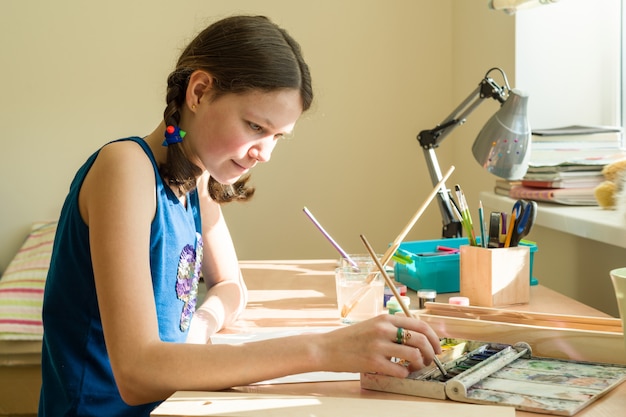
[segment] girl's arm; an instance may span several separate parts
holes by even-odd
[[[235,321],[246,305],[247,299],[247,290],[241,272],[232,239],[219,205],[210,198],[208,191],[209,174],[205,172],[198,180],[197,188],[199,196],[202,221],[204,249],[202,270],[204,281],[207,287],[207,295],[193,316],[187,341],[191,343],[206,343],[210,341],[210,336]]]

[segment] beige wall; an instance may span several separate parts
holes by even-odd
[[[88,2],[80,0],[37,1],[3,0],[0,5],[0,41],[2,93],[0,104],[1,145],[0,150],[0,272],[4,269],[21,244],[32,221],[57,217],[69,183],[77,168],[91,152],[107,141],[124,135],[146,135],[158,123],[163,106],[164,81],[182,47],[196,32],[215,19],[238,12],[266,14],[289,30],[300,42],[312,70],[317,97],[315,106],[298,125],[296,137],[278,146],[270,163],[259,167],[253,175],[258,191],[253,202],[225,208],[241,259],[333,257],[337,255],[301,211],[306,205],[348,251],[363,251],[358,235],[364,233],[376,248],[383,248],[404,226],[431,188],[422,153],[414,137],[420,130],[436,126],[471,91],[489,68],[500,65],[515,86],[515,17],[488,10],[485,0],[320,0],[308,2],[287,0],[236,0],[226,1],[188,0],[175,3],[163,0]],[[623,251],[538,228],[534,237],[540,243],[535,262],[535,274],[542,283],[615,314],[613,295],[607,282],[609,266],[621,265]],[[444,172],[452,162],[458,167],[449,184],[462,183],[471,206],[477,205],[478,191],[490,190],[494,181],[469,158],[471,142],[486,119],[495,109],[495,103],[484,103],[437,151]],[[439,213],[433,203],[409,235],[408,240],[439,238],[441,227]],[[596,260],[580,266],[579,258]]]
[[[480,46],[485,37],[505,44],[513,44],[513,20],[509,16],[487,10],[484,0],[460,1],[368,0],[297,2],[285,0],[183,1],[126,1],[88,2],[73,0],[28,2],[4,0],[0,16],[0,45],[3,92],[0,110],[3,143],[0,152],[0,236],[0,270],[4,269],[34,220],[57,218],[68,185],[77,168],[93,150],[108,141],[126,135],[147,135],[159,121],[163,106],[164,81],[182,47],[196,32],[215,19],[238,12],[266,14],[286,28],[299,40],[312,70],[317,97],[314,108],[298,123],[295,138],[278,146],[271,162],[252,173],[258,196],[250,203],[229,206],[225,209],[241,259],[334,257],[336,253],[301,212],[305,204],[348,251],[363,251],[359,236],[363,232],[376,248],[383,248],[404,226],[431,189],[423,156],[414,136],[422,129],[433,127],[466,95],[492,65],[513,68],[512,53],[487,52]],[[483,116],[475,114],[475,122],[462,127],[465,137],[449,138],[438,152],[445,171],[455,156],[457,168],[453,181],[462,183],[471,193],[490,186],[492,179],[462,157]],[[407,239],[439,238],[440,218],[435,205],[430,206]],[[495,26],[504,30],[497,37],[482,28]],[[476,18],[485,23],[475,26]]]

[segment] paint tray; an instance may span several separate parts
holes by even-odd
[[[569,416],[573,415],[626,380],[626,366],[538,357],[533,357],[530,347],[524,342],[513,345],[445,338],[441,340],[443,353],[439,356],[448,374],[445,378],[433,364],[411,374],[405,379],[370,373],[361,374],[361,388],[429,398],[487,405],[511,406],[519,410],[548,414]]]

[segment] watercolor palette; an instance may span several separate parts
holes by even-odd
[[[361,374],[361,388],[438,399],[448,399],[460,402],[511,406],[521,410],[547,414],[571,416],[608,392],[626,379],[626,366],[609,364],[571,361],[551,358],[533,357],[530,347],[524,342],[513,345],[445,338],[441,340],[443,353],[439,357],[449,375],[445,376],[433,365],[411,374],[405,379],[376,374]]]

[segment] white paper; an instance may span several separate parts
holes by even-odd
[[[283,330],[261,332],[255,333],[221,334],[217,334],[211,337],[212,344],[237,344],[283,337],[298,335],[304,333],[325,332],[333,330],[339,327],[318,327],[314,328],[291,328]],[[296,383],[315,382],[338,381],[351,381],[360,379],[360,373],[336,372],[312,372],[306,373],[296,374],[256,383],[257,385],[266,384]]]

